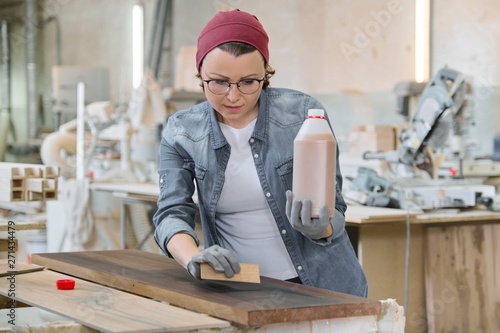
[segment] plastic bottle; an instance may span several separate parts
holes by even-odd
[[[326,205],[328,207],[330,218],[334,215],[336,187],[336,148],[337,144],[331,129],[324,115],[324,110],[320,109],[309,109],[307,117],[299,131],[294,141],[293,180],[293,196],[294,200],[303,200],[308,199],[312,201],[312,217],[318,217],[320,208]]]

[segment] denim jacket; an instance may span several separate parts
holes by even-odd
[[[249,141],[259,179],[278,228],[299,277],[303,284],[366,297],[367,285],[365,277],[345,230],[345,211],[347,207],[341,194],[342,177],[337,156],[336,195],[335,215],[332,221],[333,235],[326,239],[310,240],[292,228],[285,214],[286,197],[285,192],[292,189],[293,155],[293,141],[307,115],[308,109],[314,108],[325,109],[322,105],[309,95],[289,89],[265,88],[260,95],[258,116],[253,133]],[[165,245],[177,232],[191,235],[199,246],[200,242],[194,230],[197,207],[193,200],[193,195],[197,194],[199,211],[205,247],[219,244],[218,233],[215,224],[216,207],[224,184],[224,176],[231,150],[219,126],[215,112],[207,101],[178,112],[169,118],[163,131],[160,148],[159,181],[160,192],[157,211],[154,217],[156,241],[165,254],[169,255]]]

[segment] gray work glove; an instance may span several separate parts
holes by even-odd
[[[225,276],[229,278],[233,277],[235,273],[240,273],[240,265],[234,253],[217,245],[214,245],[197,254],[193,255],[191,260],[187,266],[187,271],[194,277],[201,280],[201,274],[200,263],[208,263],[216,272],[224,272]]]
[[[286,191],[286,214],[289,221],[294,229],[302,233],[305,237],[316,240],[324,237],[327,228],[330,223],[328,206],[324,206],[320,208],[320,214],[319,218],[311,218],[312,203],[311,200],[293,200],[293,195],[291,191]]]

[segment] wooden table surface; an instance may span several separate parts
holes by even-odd
[[[263,277],[260,284],[235,282],[197,280],[191,277],[179,264],[163,255],[134,250],[113,250],[109,251],[95,251],[60,253],[33,254],[33,262],[61,272],[136,294],[162,300],[174,305],[213,316],[247,326],[257,326],[267,324],[374,315],[380,314],[381,309],[380,302],[359,297]]]
[[[411,224],[453,223],[458,222],[460,223],[470,221],[496,221],[500,220],[500,212],[494,212],[486,210],[474,209],[462,209],[457,213],[455,209],[443,209],[435,211],[419,212],[412,211],[408,212],[402,209],[356,205],[349,204],[346,213],[346,223],[353,225],[384,223],[405,223],[408,215]],[[146,183],[131,184],[129,183],[92,183],[92,189],[101,190],[114,192],[117,197],[125,199],[135,199],[155,202],[159,194],[159,188],[156,184]],[[196,203],[196,194],[193,198]]]
[[[406,210],[389,208],[352,205],[348,205],[346,213],[346,223],[353,225],[373,224],[394,223],[405,223],[408,215],[411,224],[429,224],[452,223],[464,223],[477,222],[500,221],[500,212],[496,212],[480,209],[442,209],[433,211],[419,212],[407,212]]]
[[[193,312],[166,304],[83,280],[49,270],[30,272],[25,268],[25,272],[14,277],[9,274],[0,278],[0,295],[10,297],[36,307],[61,315],[100,332],[114,332],[118,333],[139,332],[183,332],[201,329],[217,330],[231,326],[229,322]],[[59,290],[56,286],[56,280],[71,279],[75,280],[75,287],[71,290]]]
[[[410,221],[414,222],[417,215],[422,214],[417,212],[411,212],[407,213],[407,211],[400,209],[387,208],[379,207],[375,207],[356,205],[348,205],[345,215],[347,223],[354,224],[388,223],[397,223],[406,221],[407,214],[410,219]]]
[[[157,184],[145,183],[115,183],[111,182],[105,183],[95,182],[91,184],[91,188],[95,190],[99,190],[111,192],[121,192],[135,194],[139,195],[154,196],[158,197],[159,193],[159,187]]]

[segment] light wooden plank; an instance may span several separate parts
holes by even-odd
[[[13,253],[17,253],[18,247],[18,243],[16,238],[11,239],[5,238],[0,238],[0,252],[5,252],[9,253],[9,252]],[[1,261],[0,263],[0,269],[1,267]]]
[[[0,190],[2,191],[23,190],[25,189],[25,179],[18,179],[4,178],[0,178]]]
[[[23,177],[30,178],[51,178],[55,179],[59,176],[60,172],[59,168],[54,166],[49,166],[41,164],[20,163],[4,162],[0,162],[0,175],[4,170],[8,175],[8,170],[15,170],[14,173],[23,175]]]
[[[27,264],[27,263],[13,262],[6,259],[0,259],[0,277],[27,273],[31,272],[40,271],[45,269],[45,267],[41,266]]]
[[[45,178],[52,179],[56,179],[58,178],[60,174],[60,170],[59,167],[49,166],[44,166],[44,167],[42,170],[42,176]]]
[[[141,202],[147,202],[156,203],[159,197],[154,195],[138,194],[123,192],[113,192],[113,196],[120,199],[124,201]]]
[[[22,274],[15,277],[16,299],[26,303],[69,318],[81,324],[102,332],[175,332],[202,329],[218,329],[230,326],[228,322],[192,312],[163,303],[127,293],[86,281],[81,279],[73,278],[76,282],[74,290],[58,290],[55,283],[59,279],[67,279],[72,277],[48,270],[38,272]],[[6,276],[0,279],[0,293],[7,295],[12,282]]]
[[[0,201],[5,202],[25,201],[24,200],[25,196],[25,191],[23,190],[14,190],[6,191],[0,190]]]
[[[0,179],[25,179],[24,168],[15,167],[7,164],[5,163],[0,162]]]
[[[34,215],[46,212],[45,211],[45,204],[42,202],[29,202],[25,201],[13,202],[4,202],[0,201],[0,209],[5,209],[14,212],[19,212],[24,214],[22,215]]]
[[[384,223],[405,222],[407,215],[407,210],[389,208],[365,206],[349,205],[347,208],[345,215],[346,217],[346,222],[355,224],[374,223]],[[410,221],[413,222],[420,213],[416,212],[409,212]]]
[[[473,209],[471,210],[465,210],[458,213],[450,214],[441,212],[435,213],[428,213],[417,216],[416,221],[418,223],[427,224],[450,223],[460,223],[483,222],[496,222],[500,221],[500,212],[494,212],[487,210]]]
[[[500,249],[498,242],[500,238],[500,224],[481,224],[479,225],[432,227],[426,228],[426,250],[425,275],[428,327],[428,333],[441,332],[453,332],[457,333],[476,332],[497,332],[500,298],[500,267],[499,263]]]
[[[52,191],[57,189],[57,184],[55,179],[37,178],[27,178],[26,181],[26,185],[25,187],[27,191],[39,192],[41,193],[48,190]]]
[[[381,310],[380,302],[373,300],[279,280],[261,277],[261,283],[235,283],[224,281],[198,280],[193,278],[174,260],[162,255],[136,250],[112,250],[108,251],[92,251],[36,254],[32,256],[33,263],[39,264],[61,272],[148,297],[153,297],[190,310],[207,314],[248,326],[257,326],[276,323],[293,322],[374,315],[379,315]]]
[[[99,190],[113,192],[123,192],[127,193],[158,197],[159,193],[159,187],[157,184],[145,183],[102,183],[96,182],[91,185],[92,190]]]
[[[41,230],[46,229],[46,225],[45,223],[24,221],[15,221],[15,225],[9,225],[9,221],[7,220],[1,220],[0,218],[0,231],[4,231],[15,230],[17,231],[22,230]]]
[[[201,278],[207,280],[215,280],[224,281],[239,282],[256,283],[260,283],[260,276],[259,265],[255,264],[240,263],[240,272],[236,274],[231,278],[226,277],[224,273],[216,272],[208,263],[202,263],[201,266]]]
[[[53,200],[57,199],[57,191],[50,190],[46,190],[41,193],[39,192],[26,191],[25,196],[26,201],[31,201],[29,202],[36,201],[40,201]]]

